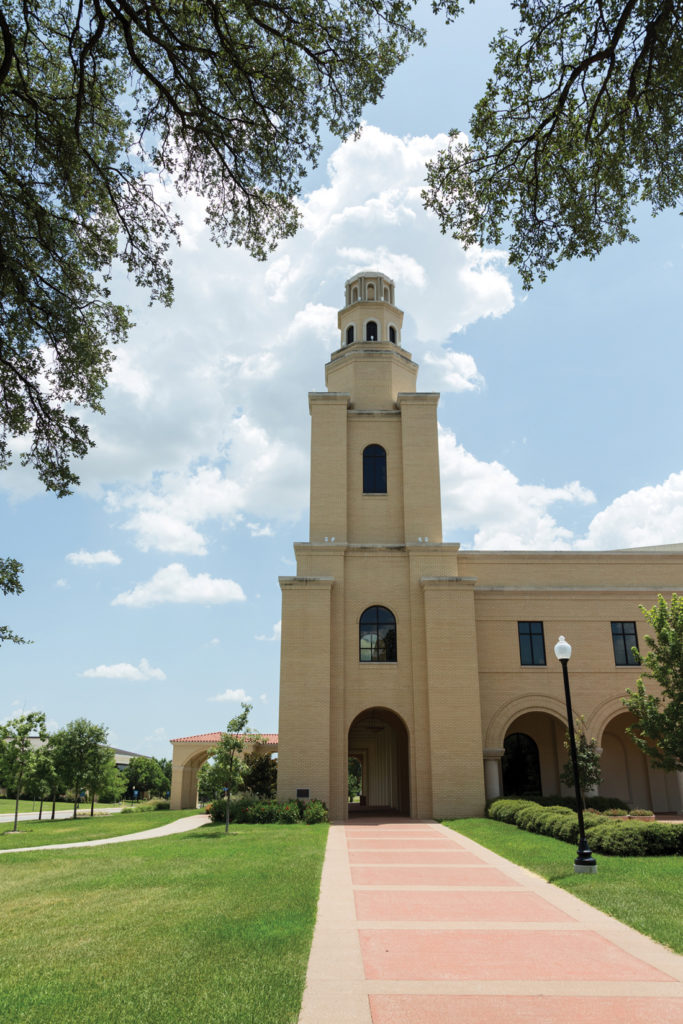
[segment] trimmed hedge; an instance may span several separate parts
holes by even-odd
[[[230,821],[235,823],[264,824],[315,824],[329,821],[326,805],[317,799],[306,802],[294,800],[278,802],[274,800],[259,798],[249,794],[230,799]],[[205,809],[210,815],[213,822],[225,822],[226,808],[225,798],[219,798],[212,801]]]
[[[504,798],[514,800],[522,800],[535,803],[545,807],[552,806],[561,806],[576,810],[576,799],[571,796],[561,796],[556,794],[547,796],[536,795],[523,797],[515,795]],[[593,809],[602,812],[610,808],[620,808],[628,812],[628,805],[618,798],[596,796],[586,798],[586,809]]]
[[[683,824],[647,823],[630,820],[612,820],[608,817],[589,812],[584,815],[585,834],[589,847],[595,852],[624,856],[650,856],[683,854]],[[572,809],[562,805],[544,806],[535,801],[519,799],[500,799],[493,802],[488,809],[489,817],[518,827],[531,832],[550,836],[573,844],[578,841],[578,816]]]

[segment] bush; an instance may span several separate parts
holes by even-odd
[[[308,803],[294,800],[280,802],[258,798],[251,794],[242,794],[230,800],[230,821],[235,823],[266,824],[297,824],[301,823],[314,824],[328,820],[327,809],[321,801],[313,800]],[[225,822],[225,798],[220,798],[213,801],[206,808],[213,822]]]
[[[311,800],[305,806],[303,812],[303,819],[306,824],[317,824],[329,821],[328,812],[326,806],[321,800]]]
[[[648,855],[653,856],[678,854],[683,853],[683,825],[639,822],[632,820],[614,820],[615,814],[586,813],[584,820],[586,839],[592,851],[607,854],[626,856]],[[550,836],[573,844],[578,842],[578,815],[564,805],[546,806],[523,799],[501,799],[493,802],[488,809],[488,816],[494,819],[513,824],[528,831]]]
[[[488,816],[493,819],[502,821],[506,823],[516,823],[516,815],[523,809],[533,805],[533,801],[518,798],[512,799],[500,799],[493,802],[488,809]]]

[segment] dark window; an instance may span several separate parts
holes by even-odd
[[[521,665],[545,665],[546,661],[543,628],[543,622],[519,622],[518,627],[520,654]]]
[[[630,622],[612,622],[611,624],[615,663],[617,665],[636,665],[640,664],[639,660],[634,654],[632,648],[637,649],[638,645],[635,622]]]
[[[386,453],[383,447],[375,443],[366,447],[363,452],[363,493],[387,493]]]
[[[378,329],[376,321],[369,321],[366,326],[366,340],[371,341],[377,341],[378,337]]]
[[[354,342],[354,327],[355,326],[351,325],[347,327],[346,334],[346,344],[350,344]]]
[[[359,656],[361,662],[397,662],[396,632],[396,619],[390,610],[382,606],[374,606],[365,610],[360,619],[360,635]]]
[[[507,736],[504,742],[505,753],[502,760],[503,792],[505,796],[541,795],[541,787],[540,768],[538,748],[534,740],[526,734],[520,733],[514,733]]]
[[[395,344],[396,342],[396,331],[394,327],[390,325],[389,332],[389,338],[390,342]]]

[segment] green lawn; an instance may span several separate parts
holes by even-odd
[[[598,871],[596,875],[574,874],[575,846],[555,839],[526,832],[512,825],[488,819],[460,819],[442,823],[497,853],[545,878],[586,902],[675,950],[683,954],[683,858],[674,856],[658,857],[624,857],[597,854]]]
[[[59,852],[36,852],[3,858],[3,926],[0,941],[0,1002],[2,1020],[18,1024],[181,1024],[294,1024],[299,1010],[315,916],[327,826],[233,826],[226,838],[222,826],[209,825],[184,835],[136,843]]]
[[[152,811],[79,818],[18,822],[19,831],[15,833],[10,831],[14,823],[0,823],[0,850],[23,848],[42,845],[77,842],[104,838],[133,833],[154,828],[188,815],[198,813],[192,809],[182,811]]]
[[[21,799],[19,802],[19,813],[30,812],[38,813],[40,808],[40,802],[31,800]],[[0,814],[14,814],[15,810],[15,800],[2,797],[0,800]],[[73,810],[73,802],[67,802],[57,801],[56,806],[56,810]],[[52,801],[45,801],[43,805],[43,817],[47,816],[49,818],[52,808]],[[117,806],[119,805],[115,804],[99,803],[95,802],[95,813],[98,809]],[[89,801],[82,801],[79,806],[79,813],[83,811],[89,811],[90,807]]]

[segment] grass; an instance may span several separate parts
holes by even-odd
[[[206,826],[188,834],[145,842],[65,851],[56,856],[47,851],[4,860],[3,927],[0,942],[0,1003],[3,1019],[18,1024],[52,1024],[59,1019],[74,1024],[265,1024],[294,1024],[299,1010],[314,922],[327,827],[237,825],[225,836],[222,825]]]
[[[517,864],[523,866],[595,907],[678,952],[683,954],[683,858],[675,856],[655,857],[625,857],[596,855],[598,870],[596,875],[574,874],[573,863],[576,847],[553,838],[526,832],[506,823],[487,819],[458,819],[444,824]]]
[[[19,802],[19,813],[32,812],[39,813],[40,801],[34,801],[30,799],[21,799]],[[14,814],[15,810],[15,800],[2,797],[0,800],[0,814]],[[56,810],[73,810],[73,801],[69,802],[57,801],[56,806]],[[52,800],[45,800],[43,806],[43,817],[50,816],[52,808]],[[95,811],[101,808],[105,808],[119,806],[115,804],[101,803],[95,802]],[[89,801],[81,801],[79,808],[80,811],[91,809]]]
[[[13,823],[0,823],[0,850],[27,848],[34,846],[76,842],[112,837],[141,831],[154,828],[196,812],[192,809],[183,811],[153,811],[95,817],[18,822],[19,832],[15,833],[10,831]]]

